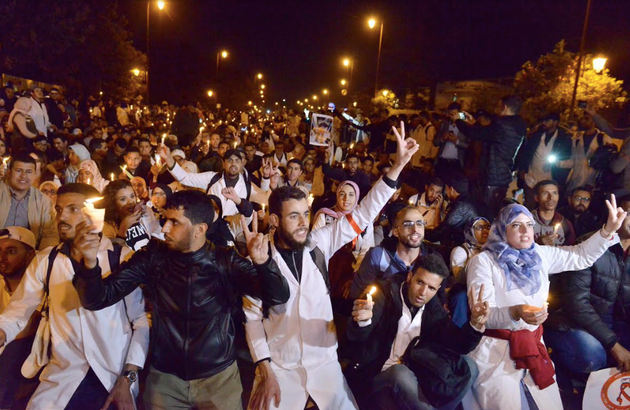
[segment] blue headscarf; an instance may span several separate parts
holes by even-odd
[[[507,226],[513,222],[520,214],[524,214],[534,222],[532,214],[524,206],[517,204],[511,204],[501,209],[498,216],[492,224],[488,239],[483,248],[492,254],[495,260],[505,272],[508,290],[519,289],[526,295],[533,295],[540,289],[541,283],[540,273],[541,265],[541,258],[535,250],[535,246],[532,242],[531,248],[520,250],[514,248],[508,244],[506,233]]]

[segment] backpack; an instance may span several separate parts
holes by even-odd
[[[617,147],[613,144],[604,144],[603,139],[603,133],[598,133],[597,137],[598,147],[597,149],[589,160],[589,166],[594,169],[600,171],[605,171],[610,169],[610,165],[615,158],[617,157],[618,153]]]

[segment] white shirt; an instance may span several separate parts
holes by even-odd
[[[50,125],[49,119],[47,111],[45,104],[41,103],[41,105],[38,101],[31,97],[31,106],[27,113],[32,117],[38,132],[40,132],[47,136],[48,128]]]
[[[1,314],[9,303],[11,296],[11,294],[8,289],[6,285],[6,282],[4,278],[0,277],[0,312]]]
[[[50,361],[41,374],[40,383],[29,404],[29,409],[43,410],[64,408],[91,367],[108,392],[112,389],[125,364],[130,364],[143,367],[148,353],[149,337],[149,325],[144,309],[144,301],[141,289],[136,289],[122,301],[98,311],[88,311],[82,307],[77,293],[72,284],[74,273],[71,259],[61,253],[57,254],[50,277],[49,309],[51,338],[51,354]],[[26,325],[34,310],[38,308],[44,296],[44,284],[51,247],[37,254],[27,269],[7,308],[0,316],[0,327],[6,334],[9,344]],[[110,274],[108,251],[113,249],[111,241],[105,237],[101,241],[98,258],[104,277]],[[121,253],[121,261],[128,259],[133,252],[125,246]]]
[[[413,318],[410,309],[407,307],[403,293],[403,286],[400,286],[400,293],[402,304],[402,314],[398,322],[398,328],[396,336],[393,342],[389,358],[388,358],[380,371],[384,371],[393,365],[402,363],[400,359],[404,354],[411,341],[416,337],[420,336],[422,317],[425,305],[421,307]]]
[[[527,173],[524,177],[526,184],[532,189],[538,182],[545,180],[552,179],[551,174],[551,165],[548,158],[553,149],[553,146],[558,134],[558,130],[557,129],[547,145],[546,141],[545,143],[547,134],[543,133],[538,147],[537,148]]]
[[[445,144],[441,154],[441,158],[448,159],[458,159],[458,152],[457,148],[455,144],[449,141],[448,140]],[[461,133],[455,124],[449,123],[448,130],[460,138]]]

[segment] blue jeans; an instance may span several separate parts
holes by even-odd
[[[554,359],[557,363],[575,373],[588,373],[605,368],[607,363],[607,353],[602,345],[597,339],[587,332],[579,329],[571,329],[567,331],[562,331],[545,329],[544,336],[545,344],[552,349],[552,354]]]
[[[373,392],[373,396],[377,402],[377,408],[384,410],[429,410],[433,408],[419,387],[417,379],[414,373],[405,365],[399,364],[390,367],[376,376],[372,382]],[[473,360],[464,355],[463,357],[471,370],[471,377],[468,383],[459,396],[445,405],[439,408],[439,410],[451,410],[455,409],[469,390],[477,377],[479,373],[476,365]]]
[[[456,284],[448,292],[448,306],[451,313],[453,323],[461,328],[468,322],[470,321],[470,311],[467,296],[467,290],[464,285]]]

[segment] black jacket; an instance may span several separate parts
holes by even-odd
[[[614,321],[625,321],[630,327],[630,265],[624,255],[623,249],[618,243],[608,249],[590,268],[579,271],[567,272],[552,276],[552,281],[550,287],[550,317],[545,323],[545,327],[564,331],[575,328],[584,330],[596,338],[608,352],[620,338],[604,322],[602,317],[612,312]]]
[[[503,116],[495,118],[490,126],[470,126],[462,120],[456,121],[457,126],[469,139],[481,141],[483,145],[481,158],[479,166],[482,185],[508,187],[512,180],[512,173],[515,169],[515,159],[518,151],[524,140],[527,130],[527,124],[524,119],[519,116]]]
[[[322,165],[322,171],[325,176],[341,182],[348,180],[353,182],[357,184],[360,190],[360,200],[368,193],[371,188],[370,178],[365,172],[360,169],[356,171],[354,175],[350,175],[349,171],[345,169],[341,168],[333,168],[327,164]]]
[[[243,295],[251,295],[270,305],[285,304],[289,297],[288,285],[272,258],[266,265],[256,266],[236,253],[235,248],[219,248],[209,242],[198,251],[187,254],[169,251],[164,243],[153,239],[147,247],[136,253],[107,278],[101,279],[100,267],[89,270],[82,266],[75,266],[74,285],[85,309],[98,310],[116,303],[140,285],[145,284],[152,295],[153,302],[152,353],[152,365],[160,371],[174,375],[184,380],[206,378],[218,373],[230,366],[236,358],[234,348],[235,326],[232,316],[240,310],[240,300]]]
[[[349,367],[351,372],[361,374],[360,379],[369,381],[380,372],[383,366],[390,355],[392,346],[398,330],[398,322],[402,314],[402,300],[400,296],[401,283],[386,283],[380,282],[377,291],[373,297],[374,303],[372,323],[365,327],[360,327],[351,317],[348,322],[347,331],[348,340],[352,343],[352,361]],[[478,332],[468,323],[461,328],[457,327],[452,321],[447,312],[437,297],[433,297],[425,306],[422,316],[420,339],[423,343],[435,343],[462,355],[469,353],[476,347],[481,339],[482,333]]]
[[[554,143],[552,150],[552,154],[556,156],[556,162],[551,167],[552,179],[562,185],[564,185],[571,169],[560,168],[557,166],[559,161],[570,159],[572,154],[572,142],[570,137],[563,128],[558,127],[558,135]],[[536,151],[540,143],[544,131],[537,131],[526,141],[518,156],[518,168],[522,171],[528,171],[530,165],[534,157]]]
[[[565,217],[570,222],[574,229],[576,237],[580,237],[590,232],[596,231],[601,227],[603,223],[598,216],[594,214],[588,209],[577,217],[569,206],[565,206],[565,207],[558,209],[558,213]]]
[[[447,247],[452,247],[465,241],[463,230],[469,220],[481,215],[480,211],[481,207],[474,204],[471,197],[467,195],[460,195],[458,198],[449,204],[445,218],[435,229],[426,231],[425,236],[426,240],[433,242],[438,242]]]

